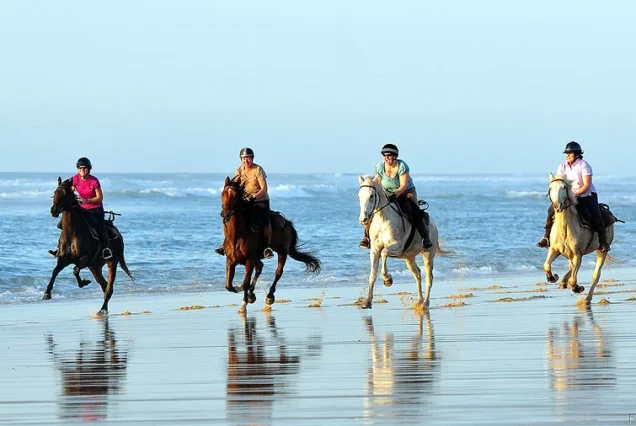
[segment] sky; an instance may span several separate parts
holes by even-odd
[[[555,170],[567,141],[579,140],[596,173],[634,174],[633,160],[628,154],[636,145],[636,1],[630,0],[523,0],[296,1],[134,0],[85,1],[5,0],[0,7],[0,172],[46,172],[73,171],[76,158],[87,155],[94,163],[94,172],[166,172],[231,173],[239,164],[239,149],[252,146],[258,163],[269,173],[371,173],[385,143],[395,143],[414,174],[441,173],[548,173]]]

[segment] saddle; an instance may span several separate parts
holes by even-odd
[[[87,214],[81,214],[90,232],[93,239],[100,241],[98,226],[96,219],[92,216]],[[121,234],[114,224],[112,220],[105,220],[106,229],[107,231],[109,240],[113,240],[119,238]]]
[[[611,211],[608,205],[603,203],[599,203],[599,205],[605,228],[617,222],[625,223],[624,221],[617,218]],[[576,207],[579,214],[580,221],[582,226],[592,229],[591,224],[591,219],[587,213],[584,209],[580,209],[578,205]]]

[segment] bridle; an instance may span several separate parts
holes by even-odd
[[[66,191],[66,195],[62,198],[65,203],[58,203],[51,208],[56,207],[56,212],[58,215],[64,212],[78,207],[79,205],[75,199],[73,192],[71,188],[68,184],[62,184],[57,186],[56,193],[61,187]],[[55,200],[55,195],[53,197]],[[59,205],[64,204],[66,205]]]
[[[224,186],[223,191],[224,193],[228,187],[229,188],[234,189],[237,193],[237,201],[231,205],[228,203],[222,205],[222,209],[220,214],[223,219],[224,224],[230,220],[232,216],[236,215],[240,209],[239,207],[241,198],[240,196],[241,188],[235,183],[231,183]],[[223,213],[227,210],[227,214]]]
[[[566,185],[565,186],[566,191],[569,191],[569,187],[570,185],[568,181],[564,179],[560,178],[556,178],[551,181],[550,187],[554,182],[561,182]],[[563,211],[574,205],[575,204],[571,202],[571,199],[568,194],[561,210]],[[548,191],[546,195],[546,197],[550,197],[550,189],[548,189]]]
[[[360,185],[360,188],[371,188],[375,194],[375,198],[374,205],[372,212],[368,218],[369,222],[373,216],[381,211],[387,207],[393,204],[390,200],[383,207],[378,207],[380,202],[377,188],[373,185],[368,185],[362,184],[364,185]],[[402,213],[399,209],[392,205],[393,210],[402,215]]]

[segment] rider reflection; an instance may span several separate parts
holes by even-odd
[[[396,339],[391,332],[385,333],[384,338],[380,339],[376,335],[372,317],[364,317],[365,325],[370,337],[371,349],[371,365],[368,369],[368,382],[366,387],[365,408],[365,417],[372,418],[387,417],[396,421],[410,417],[421,416],[425,407],[421,402],[421,396],[432,393],[434,384],[438,378],[440,366],[440,357],[436,350],[433,327],[428,311],[415,313],[418,321],[416,333],[410,339]]]
[[[269,330],[271,334],[265,337],[262,330],[257,330],[257,322],[255,318],[243,316],[244,329],[228,329],[228,356],[227,379],[227,407],[228,419],[234,419],[238,422],[256,424],[272,418],[274,402],[281,393],[289,394],[290,376],[298,374],[300,367],[300,355],[290,353],[284,338],[278,331],[273,317],[269,312],[266,316]]]
[[[553,327],[548,330],[547,355],[549,366],[551,389],[555,391],[559,399],[567,400],[567,392],[585,389],[594,389],[616,385],[616,370],[610,341],[605,337],[602,329],[595,321],[590,307],[583,307],[584,313],[576,314],[571,322],[564,320],[560,327]]]
[[[74,355],[70,355],[59,349],[52,335],[46,335],[48,351],[62,376],[62,391],[58,401],[60,410],[59,418],[65,420],[92,421],[107,419],[109,395],[118,393],[121,389],[121,383],[126,373],[127,352],[117,348],[117,343],[114,331],[110,330],[107,318],[104,318],[103,337],[95,342],[80,341],[79,346]]]

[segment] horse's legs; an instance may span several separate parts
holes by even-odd
[[[275,294],[277,282],[279,281],[283,274],[284,267],[286,263],[287,253],[283,252],[278,252],[278,264],[275,273],[274,281],[270,287],[268,294],[266,298],[266,305],[272,305],[275,301]]]
[[[243,287],[244,295],[242,303],[238,312],[243,313],[247,312],[246,307],[248,303],[254,303],[256,298],[251,288],[250,283],[252,275],[254,268],[254,261],[248,259],[245,264],[245,275],[243,281]]]
[[[104,301],[100,311],[95,315],[99,316],[103,316],[108,314],[108,303],[113,293],[114,283],[116,275],[116,270],[117,264],[114,262],[110,262],[108,265],[108,282],[104,277],[102,273],[102,267],[90,266],[89,268],[95,279],[100,285],[104,294]]]
[[[254,291],[258,280],[262,272],[264,265],[263,263],[260,259],[256,261],[254,270],[255,272],[250,285],[252,292]]]
[[[69,262],[59,256],[57,259],[57,263],[54,269],[53,269],[51,277],[43,296],[42,300],[51,300],[51,292],[56,278],[60,271],[62,271],[65,267],[69,265]]]
[[[225,286],[226,290],[233,293],[237,293],[238,292],[234,286],[232,285],[233,279],[235,274],[236,264],[232,262],[229,258],[227,258],[226,263],[226,282]]]
[[[584,291],[584,287],[577,284],[577,278],[578,272],[580,268],[582,260],[582,256],[575,253],[570,260],[570,269],[571,275],[568,280],[568,284],[572,290],[572,291],[576,293],[580,293]]]
[[[390,287],[393,283],[393,279],[391,275],[387,271],[387,253],[389,253],[385,250],[382,250],[381,255],[382,262],[381,265],[381,273],[383,280],[384,284],[386,287]]]
[[[372,245],[371,249],[370,258],[371,264],[367,297],[363,302],[361,306],[366,309],[372,308],[373,292],[374,288],[374,284],[376,280],[377,276],[377,272],[381,250],[376,247]],[[383,261],[386,262],[386,256]]]
[[[560,283],[559,288],[562,289],[566,289],[568,285],[567,283],[571,274],[571,269],[569,266],[568,270],[561,280]]]
[[[608,252],[601,252],[597,250],[597,255],[595,269],[593,273],[592,279],[592,283],[588,293],[584,300],[586,304],[590,304],[592,299],[595,287],[600,279],[601,275],[601,269],[605,261]]]
[[[83,255],[76,264],[76,265],[73,269],[73,274],[77,281],[79,288],[82,288],[89,284],[92,281],[83,279],[80,276],[80,270],[88,266],[89,260],[89,256]]]
[[[551,248],[549,248],[546,260],[543,265],[543,268],[546,274],[547,280],[551,283],[555,283],[558,279],[558,275],[552,274],[551,265],[554,260],[561,254]]]
[[[426,289],[424,297],[424,304],[427,308],[429,305],[430,297],[430,293],[432,288],[433,282],[433,274],[434,266],[435,250],[432,248],[422,252],[422,256],[424,261],[424,267],[425,275]]]
[[[408,269],[412,274],[414,279],[415,279],[416,285],[417,298],[416,305],[420,306],[424,305],[424,299],[422,294],[421,275],[421,271],[416,262],[415,257],[410,258],[404,258],[405,262]],[[426,302],[428,303],[428,299]]]

